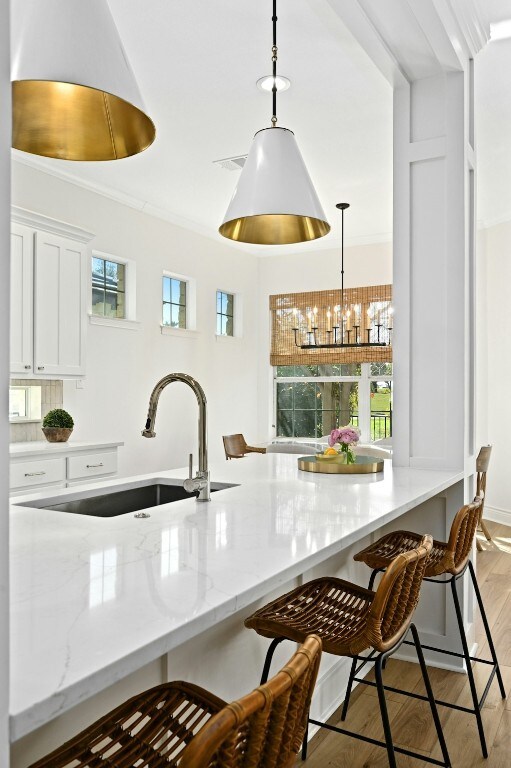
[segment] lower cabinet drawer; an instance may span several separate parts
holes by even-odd
[[[111,451],[100,453],[68,457],[67,478],[73,480],[110,474],[117,472],[117,451]]]
[[[10,484],[12,489],[19,488],[26,488],[53,483],[65,480],[66,474],[65,458],[53,458],[51,459],[35,460],[19,462],[11,462],[10,471]]]

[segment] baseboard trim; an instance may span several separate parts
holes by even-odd
[[[508,510],[496,507],[485,505],[484,510],[484,518],[497,523],[506,525],[511,526],[511,510]]]

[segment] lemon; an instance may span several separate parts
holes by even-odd
[[[337,452],[334,448],[330,447],[329,447],[325,449],[324,454],[325,455],[332,456],[337,454]]]

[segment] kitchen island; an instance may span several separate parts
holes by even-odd
[[[158,659],[165,659],[161,675],[200,683],[229,699],[256,686],[267,642],[243,627],[243,618],[263,601],[325,571],[365,583],[369,573],[351,559],[352,553],[388,526],[396,528],[407,526],[443,537],[464,497],[463,472],[395,468],[386,460],[384,472],[372,475],[318,475],[298,471],[296,455],[251,455],[211,467],[211,480],[234,485],[214,493],[209,503],[188,499],[149,509],[150,517],[138,519],[131,513],[107,519],[17,505],[45,495],[41,493],[13,500],[11,508],[11,612],[12,616],[11,741],[29,739],[31,756],[44,753],[62,738],[51,726],[67,711],[89,705],[88,723],[103,713],[98,694]],[[339,659],[323,661],[316,705],[323,715],[339,704],[345,670]],[[153,478],[182,480],[188,473],[183,469],[132,478],[117,479],[52,493],[60,499],[101,488],[120,490],[132,482]],[[450,620],[444,613],[426,610],[421,620],[428,639],[449,641]],[[82,725],[81,718],[75,716],[69,736]],[[20,749],[14,768],[24,764]],[[159,681],[148,678],[146,687]],[[290,656],[289,645],[281,658]]]

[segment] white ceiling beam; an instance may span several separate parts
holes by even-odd
[[[394,88],[414,80],[437,75],[442,72],[460,71],[464,69],[469,58],[473,58],[489,40],[489,21],[486,14],[481,11],[481,0],[388,0],[388,5],[382,7],[381,0],[326,0],[346,25],[384,76]]]

